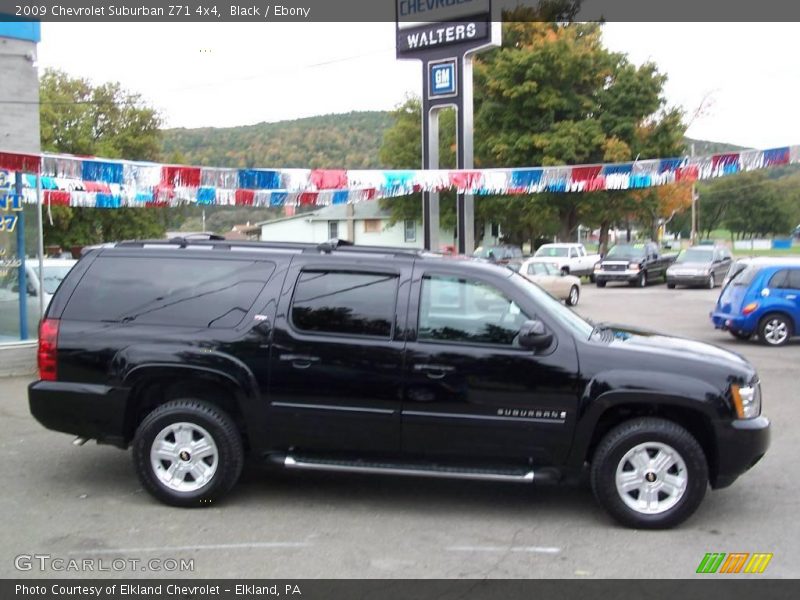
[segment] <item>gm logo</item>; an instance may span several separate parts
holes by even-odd
[[[696,573],[707,574],[736,574],[740,573],[757,574],[763,573],[774,555],[771,553],[706,553],[704,557],[697,568]]]
[[[429,97],[433,98],[451,96],[456,94],[456,59],[448,59],[448,60],[429,64]]]

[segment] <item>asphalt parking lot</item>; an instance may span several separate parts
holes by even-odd
[[[266,473],[251,467],[226,501],[206,509],[185,510],[166,507],[151,499],[138,485],[128,452],[93,444],[73,448],[71,436],[45,430],[29,416],[25,391],[28,379],[0,379],[0,472],[3,533],[0,539],[0,577],[116,576],[338,578],[498,578],[561,577],[642,578],[691,577],[706,552],[771,552],[775,555],[762,577],[798,577],[800,485],[796,436],[800,430],[800,404],[797,399],[800,341],[778,350],[740,341],[710,327],[708,314],[719,290],[667,290],[663,283],[640,290],[612,284],[602,290],[586,284],[577,312],[594,320],[624,323],[703,340],[740,352],[755,364],[763,381],[764,411],[773,421],[773,445],[761,463],[727,489],[709,493],[697,513],[679,529],[657,532],[627,530],[613,523],[595,503],[588,487],[543,487],[462,481],[321,474]],[[15,556],[45,554],[55,558],[102,559],[107,569],[113,559],[194,559],[193,572],[145,572],[140,568],[90,573],[15,569]]]

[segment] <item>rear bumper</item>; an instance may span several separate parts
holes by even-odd
[[[32,415],[46,428],[89,438],[122,447],[126,445],[124,427],[128,395],[128,390],[98,384],[72,383],[53,381],[36,381],[29,385],[28,390],[29,404]]]
[[[745,317],[734,315],[728,313],[712,312],[710,316],[712,323],[716,329],[733,331],[739,333],[748,333],[752,334],[756,328],[758,320],[757,316],[751,315]]]
[[[739,420],[716,424],[716,430],[718,445],[717,467],[716,473],[711,482],[712,488],[719,489],[731,485],[739,476],[747,471],[757,463],[765,454],[770,444],[770,421],[763,415],[753,419]]]

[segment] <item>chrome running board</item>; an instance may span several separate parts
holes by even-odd
[[[465,467],[454,467],[438,465],[411,465],[407,464],[375,463],[356,461],[351,462],[338,460],[299,458],[288,455],[283,458],[282,464],[285,468],[289,469],[379,474],[412,476],[465,479],[525,483],[532,483],[534,479],[534,471],[530,469],[476,469]]]

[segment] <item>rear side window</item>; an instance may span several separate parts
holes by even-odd
[[[796,290],[800,290],[800,269],[793,269],[788,272],[788,278],[786,287],[792,289]]]
[[[398,276],[388,274],[317,271],[303,271],[298,279],[294,294],[291,311],[291,319],[294,327],[302,331],[390,338],[394,318]]]
[[[780,270],[773,274],[768,283],[767,287],[772,288],[778,288],[778,289],[787,287],[789,270]]]
[[[63,313],[63,318],[82,321],[129,322],[175,326],[225,328],[237,326],[247,314],[275,268],[273,263],[261,261],[219,260],[206,260],[179,258],[125,257],[100,257],[91,266],[78,285]]]

